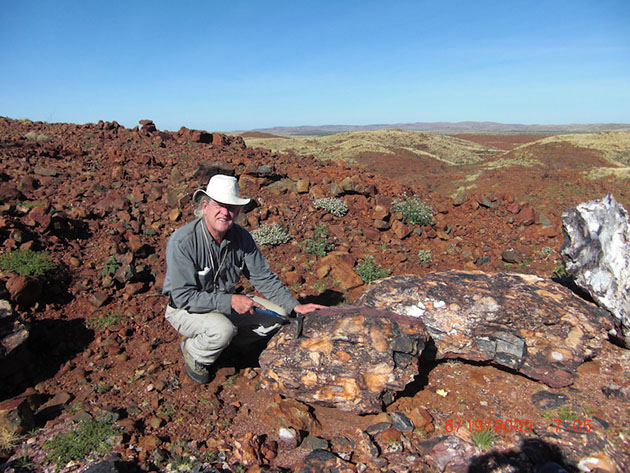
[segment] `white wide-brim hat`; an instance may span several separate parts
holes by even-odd
[[[251,199],[247,198],[241,198],[236,177],[217,174],[209,180],[206,190],[200,189],[195,191],[192,198],[195,203],[198,203],[200,198],[204,195],[209,197],[217,202],[228,205],[243,206],[249,203]]]

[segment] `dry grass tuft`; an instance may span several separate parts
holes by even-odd
[[[0,457],[10,454],[12,449],[21,441],[21,437],[18,433],[17,427],[6,423],[0,423]]]

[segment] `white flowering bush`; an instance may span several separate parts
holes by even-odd
[[[275,246],[284,244],[290,241],[292,238],[291,234],[280,225],[276,223],[277,224],[264,225],[255,230],[252,231],[251,234],[256,244],[260,246],[264,245]]]
[[[404,222],[414,225],[430,225],[432,222],[432,208],[425,203],[420,201],[417,196],[409,197],[405,196],[404,200],[395,199],[392,205],[394,211],[402,214]]]
[[[316,199],[313,203],[314,207],[318,209],[323,209],[333,215],[337,217],[342,217],[346,215],[348,211],[348,209],[344,202],[339,199],[331,198],[322,198]]]

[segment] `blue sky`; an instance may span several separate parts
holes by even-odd
[[[120,2],[5,0],[0,4],[0,116],[57,122],[81,123],[112,119],[130,128],[146,117],[154,120],[159,129],[175,130],[182,127],[225,131],[280,126],[458,121],[494,121],[506,123],[577,123],[630,122],[630,1],[483,0],[403,1],[240,1],[136,1]]]

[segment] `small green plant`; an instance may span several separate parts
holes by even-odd
[[[429,249],[420,249],[418,252],[418,256],[420,263],[425,264],[431,263],[432,261],[432,257],[431,250]]]
[[[108,328],[120,322],[124,317],[124,313],[121,311],[116,311],[112,312],[108,312],[104,314],[97,314],[96,316],[89,319],[86,324],[87,328],[103,331]]]
[[[45,205],[43,202],[39,201],[26,201],[28,202],[23,202],[23,206],[30,209],[30,208],[41,207]]]
[[[328,239],[328,234],[326,226],[324,224],[320,224],[315,230],[313,239],[308,239],[304,241],[305,252],[318,256],[327,256],[325,255],[335,247]]]
[[[313,285],[313,289],[317,291],[319,293],[323,292],[326,288],[326,286],[323,282],[318,280]]]
[[[223,384],[224,387],[233,386],[235,385],[237,377],[238,377],[238,373],[229,377]]]
[[[270,225],[264,225],[251,232],[253,238],[257,245],[264,245],[275,246],[284,244],[290,241],[292,237],[280,224],[272,224]]]
[[[366,284],[375,280],[381,279],[386,277],[390,275],[390,270],[383,269],[380,265],[376,265],[372,256],[367,256],[357,267],[355,271],[357,275],[359,275],[363,281]]]
[[[471,439],[476,446],[481,449],[486,449],[493,445],[495,441],[495,437],[493,431],[483,430],[479,432],[475,431],[471,433]]]
[[[554,253],[556,251],[552,248],[547,246],[545,246],[541,248],[540,253],[543,256],[548,256]]]
[[[92,388],[95,393],[99,394],[103,394],[108,392],[112,390],[113,386],[105,383],[97,383],[93,385],[92,384]]]
[[[569,276],[567,272],[563,261],[560,261],[556,266],[553,271],[553,276],[560,279],[564,278],[568,278]]]
[[[72,461],[80,461],[84,459],[93,452],[100,454],[106,454],[110,452],[112,447],[107,444],[107,440],[118,433],[120,430],[111,424],[92,420],[80,422],[77,426],[76,429],[59,434],[51,440],[44,442],[43,446],[51,452],[47,455],[47,460],[54,462],[57,467],[61,467]]]
[[[346,215],[348,211],[348,207],[346,206],[344,202],[339,199],[331,198],[322,198],[316,199],[313,203],[314,207],[318,209],[324,209],[329,213],[337,217],[342,217]]]
[[[556,410],[557,415],[561,420],[566,422],[573,421],[579,417],[581,417],[569,406],[564,405],[566,406],[561,406]]]
[[[394,211],[402,214],[404,222],[414,225],[430,225],[432,222],[432,208],[425,203],[420,201],[417,196],[409,197],[405,196],[405,200],[394,200],[392,207]]]
[[[162,416],[170,418],[175,412],[175,406],[171,403],[170,402],[166,402],[161,408],[158,412],[161,416]]]
[[[541,417],[547,420],[552,421],[555,419],[560,419],[564,422],[571,422],[581,417],[569,406],[564,405],[559,407],[555,409],[546,409],[541,411]]]
[[[47,253],[30,250],[19,250],[19,249],[0,255],[0,270],[13,272],[25,276],[31,275],[40,276],[44,274],[49,270],[56,268],[55,263],[51,262]]]
[[[195,465],[196,459],[194,456],[182,456],[180,457],[176,457],[169,460],[166,466],[166,471],[173,472],[188,472],[192,471]]]
[[[24,455],[21,456],[15,459],[15,464],[18,468],[18,472],[20,470],[32,471],[35,465],[35,464],[28,456]]]
[[[105,262],[102,269],[102,277],[105,277],[109,275],[114,275],[122,265],[122,262],[113,255],[111,254]]]

